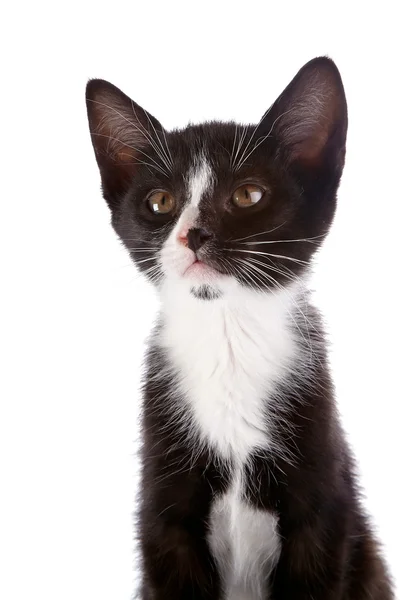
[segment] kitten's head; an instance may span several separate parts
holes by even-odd
[[[91,80],[87,87],[87,103],[91,136],[101,176],[104,196],[111,210],[113,226],[140,269],[157,284],[165,280],[178,283],[190,294],[205,300],[220,296],[233,284],[265,290],[288,284],[304,271],[328,231],[335,212],[336,194],[344,163],[347,122],[346,100],[339,72],[333,62],[326,58],[317,58],[306,64],[256,125],[213,122],[189,126],[182,130],[167,132],[158,121],[111,84],[101,80]]]

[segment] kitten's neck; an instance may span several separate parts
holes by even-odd
[[[206,323],[217,314],[224,318],[237,323],[250,320],[258,321],[262,330],[264,323],[276,323],[277,327],[282,327],[286,321],[295,318],[301,307],[306,305],[308,301],[308,291],[306,285],[306,280],[299,280],[292,284],[272,291],[259,291],[242,286],[233,280],[227,280],[217,287],[205,289],[201,285],[195,292],[186,282],[172,281],[165,281],[160,289],[161,313],[164,321],[172,326],[181,326],[185,324],[189,331],[200,319]]]
[[[234,362],[245,353],[255,356],[262,354],[273,362],[278,362],[284,365],[294,361],[301,351],[301,320],[304,315],[306,296],[304,283],[300,281],[293,285],[271,292],[260,292],[241,286],[235,282],[228,281],[221,289],[218,298],[205,300],[194,296],[183,286],[177,285],[173,282],[166,282],[161,290],[162,344],[185,364],[185,355],[191,347],[199,348],[199,355],[206,356],[223,357],[225,349],[230,360]]]
[[[199,432],[203,442],[217,450],[220,456],[244,460],[255,447],[267,447],[272,443],[263,425],[262,415],[266,404],[270,401],[279,382],[288,380],[287,374],[299,371],[304,352],[295,318],[295,310],[300,294],[300,289],[284,289],[274,292],[257,292],[239,286],[226,290],[216,300],[202,300],[195,297],[182,288],[167,283],[162,289],[162,326],[158,333],[160,345],[164,348],[175,371],[179,376],[182,395],[190,405],[195,425],[190,431]]]

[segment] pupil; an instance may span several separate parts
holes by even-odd
[[[247,201],[250,197],[250,195],[247,188],[245,190],[245,197]]]

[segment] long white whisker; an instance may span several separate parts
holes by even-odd
[[[309,345],[311,351],[312,347],[310,335],[310,328],[317,331],[315,327],[309,320],[306,316],[295,298],[291,295],[293,303],[294,303],[297,309],[302,316],[304,320],[306,327],[309,340]],[[280,274],[284,276],[288,277],[289,280],[301,282],[300,278],[291,274],[289,275],[278,269],[265,264],[253,258],[249,258],[248,260],[252,262],[256,262],[262,266],[266,269],[271,270]],[[283,289],[283,287],[275,280],[276,284]]]
[[[138,264],[136,265],[141,264],[142,264],[149,261],[153,261],[158,260],[154,257],[149,257],[151,258],[142,259],[138,261],[136,259],[135,264]]]
[[[241,274],[238,268],[237,268],[233,265],[226,259],[222,257],[220,257],[220,259],[222,263],[227,265],[228,269],[227,267],[228,272],[230,272],[232,268],[233,271],[234,272],[229,274],[233,274],[238,273],[239,275]],[[234,258],[233,260],[235,260]]]
[[[152,121],[147,112],[143,109],[147,118],[153,129],[159,143],[159,148],[162,152],[165,157],[166,160],[171,170],[173,166],[172,159],[172,158],[169,157],[160,139]]]
[[[320,235],[309,238],[303,238],[284,240],[271,240],[265,241],[247,242],[243,245],[271,244],[282,243],[303,242],[315,243],[313,240],[321,238],[325,236],[327,234],[322,234]]]
[[[146,273],[147,272],[155,271],[160,268],[159,264],[158,263],[156,264],[151,266],[146,269]]]
[[[162,272],[159,264],[157,264],[147,269],[145,269],[144,273],[153,281],[156,283],[162,279],[163,278],[163,274]]]
[[[244,141],[245,137],[247,134],[249,126],[244,126],[239,140],[238,145],[235,156],[233,160],[232,167],[231,167],[234,171],[236,168],[235,166],[237,158]]]
[[[307,265],[309,264],[305,261],[291,257],[286,256],[258,251],[254,251],[242,249],[225,249],[226,251],[233,252],[242,252],[252,254],[268,256],[270,257],[277,258],[285,259],[299,264]]]
[[[238,130],[238,126],[239,125],[235,124],[235,132],[233,144],[232,149],[230,156],[230,168],[234,167],[233,166],[233,154],[235,151],[236,142]]]
[[[124,115],[119,111],[113,107],[105,103],[91,99],[89,101],[105,107],[112,111],[118,115],[123,119],[131,126],[137,130],[144,135],[147,140],[152,146],[165,165],[169,169],[169,168],[165,161],[159,153],[153,143],[151,137],[149,137],[147,133],[143,128],[143,126],[141,130],[138,125],[131,121]],[[113,139],[126,146],[135,149],[124,142],[115,138],[112,138],[112,136],[103,136],[109,138],[110,140]],[[131,102],[133,111],[139,123],[140,123],[135,109],[132,100]],[[98,135],[103,135],[101,134],[95,134]]]
[[[264,114],[259,121],[254,130],[250,138],[241,155],[241,157],[236,167],[235,166],[235,171],[238,170],[243,163],[242,159],[253,139],[255,134],[262,122],[265,116],[265,114]]]
[[[119,139],[109,135],[93,132],[90,133],[93,135],[106,138],[110,141],[112,140],[117,142],[121,145],[139,152],[145,156],[150,160],[151,160],[153,164],[148,163],[144,161],[142,161],[136,157],[132,157],[127,153],[121,153],[134,159],[133,162],[136,162],[150,166],[156,169],[166,176],[168,176],[167,172],[150,156],[140,149],[131,145],[126,143]]]
[[[266,264],[261,261],[251,257],[246,259],[252,262],[252,263],[260,265],[269,270],[277,273],[283,276],[292,281],[300,280],[300,278],[289,271],[286,273],[272,265]],[[268,257],[267,258],[268,260],[272,260]]]
[[[237,242],[255,237],[257,236],[271,233],[286,224],[287,221],[284,221],[284,222],[270,230],[264,231],[250,235],[245,237],[232,240],[226,240],[228,241]]]
[[[168,176],[166,172],[162,169],[153,165],[153,164],[141,160],[136,158],[136,159],[131,162],[126,164],[141,164],[153,169],[155,169],[165,176],[167,177]]]
[[[266,273],[251,263],[250,264],[249,260],[244,259],[244,261],[248,267],[252,269],[256,272],[260,274],[264,277],[263,283],[265,283],[265,279],[266,279],[274,284],[274,285],[279,286],[279,283],[270,275]]]
[[[152,169],[155,169],[165,176],[167,177],[168,176],[166,172],[162,169],[158,167],[157,167],[151,163],[144,161],[141,160],[137,158],[128,163],[124,163],[127,164],[142,164]]]
[[[151,145],[168,170],[171,171],[172,164],[170,166],[161,152],[160,154],[160,148],[155,140],[148,130],[147,131],[141,123],[136,111],[133,101],[131,99],[131,104],[132,110],[140,127],[136,126],[136,127],[145,137]],[[155,132],[154,125],[151,120],[147,112],[143,109],[144,112],[148,120],[152,126]],[[163,150],[162,146],[161,150]]]
[[[246,275],[250,280],[258,291],[263,292],[265,291],[261,284],[261,283],[264,285],[265,282],[264,282],[257,277],[257,278],[260,283],[256,283],[258,282],[254,279],[254,273],[253,275],[249,273],[248,269],[246,270],[245,271],[242,267],[242,270],[237,269],[237,271],[241,276]],[[234,259],[236,258],[232,259],[239,264],[244,264],[246,267],[246,261],[241,259]]]
[[[235,170],[241,169],[241,167],[256,149],[262,142],[269,138],[276,123],[280,118],[289,113],[295,109],[292,108],[278,116],[274,121],[267,135],[262,137],[258,139],[252,150],[245,156],[244,155],[246,151],[249,144],[246,147],[242,155],[243,157],[237,166]],[[253,135],[249,143],[250,143],[259,125],[258,125],[256,129],[253,133]],[[262,118],[264,118],[264,114]],[[262,122],[261,120],[259,124]]]
[[[167,150],[171,163],[172,167],[173,165],[173,160],[172,156],[168,143],[166,136],[166,133],[164,128],[162,128],[163,135],[165,143],[166,150]]]
[[[245,261],[248,267],[254,270],[261,275],[265,277],[280,289],[284,290],[285,288],[271,276],[266,273],[257,267],[247,261]],[[312,352],[312,347],[309,331],[307,328],[308,334],[308,342],[305,338],[304,335],[299,326],[296,320],[293,316],[291,312],[288,310],[289,315],[299,332],[305,343],[307,347],[309,347],[311,354]],[[308,321],[300,308],[297,302],[290,293],[292,301],[295,305],[304,318],[306,323]]]

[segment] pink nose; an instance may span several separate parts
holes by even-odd
[[[182,245],[187,246],[188,244],[188,240],[187,236],[189,229],[188,225],[187,227],[183,227],[179,232],[177,238],[179,243],[180,242]]]

